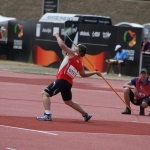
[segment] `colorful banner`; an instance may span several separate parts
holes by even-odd
[[[72,48],[72,43],[65,35],[69,36],[75,44],[84,44],[88,47],[88,51],[86,56],[97,69],[102,72],[105,72],[107,66],[106,59],[113,58],[116,53],[114,50],[116,45],[121,44],[122,48],[126,50],[128,57],[127,63],[122,70],[122,74],[127,75],[133,76],[137,76],[139,72],[140,51],[142,31],[142,28],[124,27],[108,26],[104,26],[93,24],[79,24],[68,22],[66,24],[62,23],[56,23],[36,22],[14,21],[9,21],[8,28],[8,59],[18,61],[28,62],[44,66],[59,67],[60,64],[65,54],[59,47],[56,39],[53,35],[54,32],[58,32],[68,47]],[[92,70],[94,69],[84,57],[82,60],[84,65],[87,70]]]
[[[116,53],[114,50],[116,45],[120,44],[125,51],[126,49],[127,55],[128,53],[128,58],[126,66],[122,69],[123,74],[125,75],[129,75],[133,76],[138,75],[139,71],[140,50],[141,42],[142,28],[122,27],[109,26],[89,25],[79,25],[79,34],[78,43],[85,44],[88,48],[87,57],[91,62],[99,71],[104,72],[106,71],[107,64],[106,59],[112,58],[114,57]],[[83,59],[84,65],[88,70],[91,70],[91,66],[88,61],[85,60],[87,59]]]
[[[63,24],[45,23],[34,22],[14,21],[10,21],[8,27],[8,54],[8,59],[17,61],[28,62],[36,64],[43,66],[47,66],[58,67],[63,59],[63,55],[62,51],[58,45],[56,39],[53,35],[54,31],[57,31],[64,40],[63,30],[64,32],[64,26]]]
[[[19,61],[27,62],[28,60],[31,49],[32,39],[32,32],[33,28],[32,26],[32,22],[18,21],[9,21],[8,24],[8,43],[7,47],[8,53],[8,59],[12,60]]]

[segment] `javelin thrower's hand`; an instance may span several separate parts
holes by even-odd
[[[54,32],[54,36],[56,36],[60,34],[56,32],[55,34]]]
[[[102,76],[101,72],[97,71],[96,74],[101,77],[102,77]]]

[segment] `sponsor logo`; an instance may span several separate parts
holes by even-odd
[[[100,37],[100,32],[94,32],[93,30],[92,35],[92,37]]]
[[[59,27],[53,27],[53,36],[55,33],[59,33]]]
[[[14,40],[13,45],[13,49],[22,49],[22,47],[23,41],[21,40]]]
[[[61,35],[65,35],[65,29],[61,29]]]
[[[17,35],[20,39],[23,35],[23,26],[20,24],[16,24],[14,28],[14,33],[17,34]]]
[[[41,24],[37,24],[36,27],[36,37],[40,37]]]
[[[129,47],[133,47],[136,43],[136,33],[130,30],[126,31],[125,30],[123,37],[124,42],[127,42],[129,46]],[[128,34],[129,36],[130,38],[128,38]],[[129,39],[131,38],[131,40]]]
[[[109,39],[111,35],[111,33],[107,32],[103,32],[102,34],[104,39]]]
[[[80,34],[80,36],[90,36],[90,35],[89,31],[81,31]]]
[[[126,49],[127,55],[127,59],[131,61],[134,61],[135,50],[130,49]]]
[[[51,29],[49,28],[45,29],[47,28],[43,28],[42,31],[43,32],[47,33],[51,33]]]
[[[65,35],[70,36],[72,34],[76,33],[78,28],[76,27],[68,27],[70,28],[66,28],[66,30],[62,29],[65,30],[61,32],[62,34],[63,35],[67,34]]]
[[[106,21],[100,20],[99,23],[106,24],[110,24],[110,21]]]
[[[140,86],[140,89],[143,90],[144,89],[143,86]]]
[[[72,29],[72,33],[76,33],[77,31],[77,27],[73,28]]]
[[[141,97],[145,97],[145,94],[143,93],[138,93],[138,96]]]
[[[79,19],[79,17],[63,16],[47,16],[46,19],[48,19],[52,21],[78,21]],[[43,19],[45,19],[44,17]]]

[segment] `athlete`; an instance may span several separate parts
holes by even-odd
[[[63,41],[60,37],[58,33],[55,33],[54,36],[56,37],[59,47],[65,51],[67,55],[66,55],[59,68],[58,71],[56,78],[56,80],[47,87],[46,87],[42,93],[43,102],[45,110],[44,115],[44,116],[37,117],[37,120],[50,121],[52,120],[52,115],[50,111],[51,104],[50,97],[51,97],[61,92],[61,95],[63,100],[65,104],[71,107],[83,115],[83,119],[86,123],[92,116],[92,115],[88,113],[77,103],[72,100],[72,94],[71,90],[73,82],[73,80],[79,71],[80,76],[83,77],[88,77],[92,76],[96,74],[101,77],[101,73],[99,71],[95,71],[86,73],[84,70],[84,68],[80,59],[82,57],[84,57],[87,51],[87,47],[85,45],[79,44],[72,50],[65,45]]]

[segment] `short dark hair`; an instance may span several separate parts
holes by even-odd
[[[87,47],[86,46],[82,44],[78,44],[77,47],[78,45],[79,52],[82,58],[83,57],[84,57],[87,51]]]

